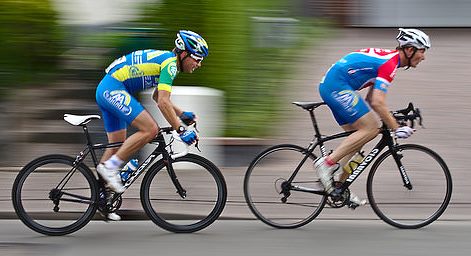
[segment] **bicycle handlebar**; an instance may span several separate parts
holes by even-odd
[[[170,134],[172,135],[172,138],[181,143],[185,146],[185,149],[181,152],[173,154],[170,155],[171,158],[174,159],[181,157],[182,157],[188,154],[191,146],[182,141],[178,133],[171,127],[162,127],[159,132],[161,133]],[[196,123],[191,125],[189,125],[195,127],[195,130],[198,131],[196,128]]]
[[[407,108],[399,110],[393,111],[392,114],[399,124],[403,125],[407,125],[411,127],[412,128],[414,128],[415,124],[415,122],[418,118],[418,124],[423,127],[423,119],[419,108],[414,108],[413,104],[414,103],[410,102]]]
[[[171,133],[173,138],[178,141],[185,145],[185,149],[182,152],[173,154],[170,155],[171,158],[174,159],[185,156],[186,155],[189,153],[189,147],[191,146],[182,141],[179,135],[176,131],[172,129]]]

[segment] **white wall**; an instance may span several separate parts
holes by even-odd
[[[159,0],[52,0],[52,3],[59,12],[63,23],[69,25],[101,25],[110,23],[121,22],[133,19],[139,14],[139,7],[143,4],[150,4],[154,5]]]
[[[359,26],[388,27],[408,26],[413,27],[471,27],[471,0],[379,0],[355,0],[357,13],[356,17],[353,18],[352,25]]]

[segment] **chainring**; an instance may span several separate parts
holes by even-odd
[[[105,189],[100,189],[99,197],[98,210],[103,213],[113,213],[117,211],[120,207],[122,204],[122,196],[120,195],[115,199],[113,203],[109,202],[114,197],[115,193],[112,191],[108,189],[104,190]]]
[[[328,196],[327,201],[326,203],[333,208],[340,208],[348,204],[349,203],[350,195],[350,190],[347,188],[342,194],[338,200],[335,200],[331,197],[333,196]],[[336,188],[340,188],[341,187],[343,183],[338,181],[334,181],[332,185]]]

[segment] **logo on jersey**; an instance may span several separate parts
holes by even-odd
[[[367,68],[351,69],[351,68],[347,71],[349,75],[352,75],[359,71],[370,71],[374,69],[371,67],[367,67]]]
[[[335,91],[332,93],[333,97],[346,111],[350,113],[351,116],[355,115],[358,112],[353,108],[358,104],[359,98],[358,94],[351,90],[344,90],[339,92]]]
[[[357,52],[369,56],[382,59],[389,59],[393,57],[398,54],[398,51],[397,50],[393,50],[374,48],[365,48],[367,49],[362,49],[355,52]]]
[[[127,115],[131,114],[133,108],[129,106],[131,101],[131,96],[127,91],[123,90],[116,90],[109,92],[111,91],[106,90],[103,94],[104,98],[112,105],[115,107],[124,114]]]
[[[177,73],[177,69],[176,62],[171,62],[168,66],[167,70],[170,75],[172,79],[174,79]]]
[[[144,72],[139,69],[138,67],[134,66],[130,66],[129,69],[129,74],[130,78],[132,78],[139,77],[144,75]]]
[[[158,83],[155,83],[156,78],[152,76],[144,76],[143,79],[144,83],[144,87],[147,88],[151,87],[156,85]]]

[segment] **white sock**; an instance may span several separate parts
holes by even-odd
[[[120,168],[124,161],[120,159],[120,158],[115,155],[114,154],[111,158],[104,162],[105,167],[109,169],[116,170]]]

